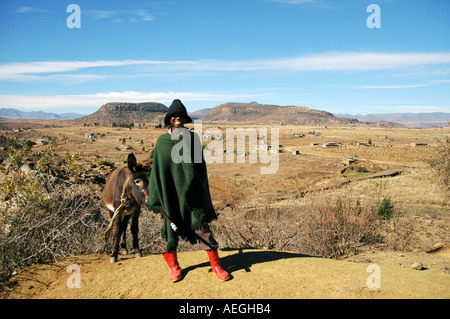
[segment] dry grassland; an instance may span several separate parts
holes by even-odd
[[[271,249],[260,253],[265,258],[271,254],[281,254],[277,265],[270,264],[273,269],[289,264],[288,254],[276,251],[295,251],[295,263],[303,268],[297,283],[310,292],[302,295],[292,295],[277,288],[261,290],[261,294],[252,290],[258,287],[257,279],[254,283],[242,263],[249,262],[256,274],[269,270],[270,258],[255,266],[253,250],[248,253],[249,261],[242,261],[239,254],[234,256],[233,250],[223,251],[225,264],[239,280],[232,280],[233,285],[244,285],[253,289],[239,296],[229,295],[238,298],[261,296],[265,298],[400,298],[404,297],[419,298],[447,297],[430,291],[448,288],[448,256],[441,255],[420,255],[438,242],[449,244],[450,210],[449,197],[436,182],[436,175],[426,162],[436,154],[438,140],[450,135],[450,128],[422,129],[371,127],[323,127],[278,126],[280,150],[278,168],[274,174],[261,175],[261,167],[271,165],[260,162],[249,163],[249,155],[256,150],[247,140],[245,147],[245,163],[238,163],[235,155],[233,163],[227,163],[224,153],[222,163],[207,163],[211,194],[216,209],[220,214],[219,219],[212,224],[222,248]],[[167,131],[152,124],[132,128],[89,126],[68,126],[62,122],[12,122],[2,125],[20,129],[6,130],[0,133],[9,138],[35,141],[42,138],[54,139],[56,143],[53,152],[62,155],[78,153],[86,171],[95,170],[105,177],[112,169],[107,163],[123,166],[129,152],[134,152],[139,160],[148,158],[158,137]],[[376,235],[384,237],[382,245],[367,239],[354,256],[353,237],[335,246],[343,252],[334,256],[346,256],[353,264],[329,264],[330,270],[319,270],[330,262],[323,259],[310,259],[316,264],[308,266],[310,258],[298,258],[300,254],[321,255],[321,251],[314,250],[316,244],[327,246],[326,240],[319,236],[322,224],[333,227],[333,223],[342,221],[340,215],[326,216],[335,213],[329,205],[341,205],[355,211],[354,203],[362,208],[360,213],[345,222],[354,228],[347,235],[370,234],[367,229],[374,226],[363,217],[368,209],[387,197],[395,207],[397,218],[383,222]],[[366,267],[368,263],[377,262],[383,266],[383,292],[375,295],[359,284],[357,293],[348,287],[359,281],[353,278],[333,286],[333,280],[323,275],[348,267],[357,267],[363,262],[364,266],[359,273],[367,277]],[[65,287],[66,270],[61,268],[57,283],[54,271],[45,290],[26,288],[30,283],[28,278],[22,286],[36,298],[46,297],[73,298],[60,291]],[[133,263],[133,268],[125,268],[134,274],[139,271],[135,264],[142,262],[148,267],[148,262],[160,264],[161,271],[154,273],[153,283],[166,284],[160,280],[166,269],[160,259],[151,254],[140,261],[124,257],[118,265]],[[419,282],[424,282],[424,275],[412,273],[409,264],[418,257],[425,261],[431,275],[422,290],[412,292]],[[183,262],[194,265],[201,252],[189,253],[190,248],[180,243],[180,252],[184,251]],[[414,279],[408,279],[410,284],[389,286],[389,272],[398,270],[391,279],[414,275]],[[119,288],[109,297],[156,297],[142,294],[149,289],[143,287],[134,294],[122,295]],[[193,281],[186,279],[182,283],[188,291],[193,284],[200,287],[198,280],[206,281],[204,287],[211,287],[209,279],[201,275]],[[101,269],[106,262],[107,255],[97,257],[101,266],[92,268],[92,277],[102,281]],[[224,138],[222,147],[226,148],[226,128],[250,128],[245,126],[220,126]],[[271,145],[270,133],[273,127],[251,126],[257,131],[267,129],[267,144]],[[277,271],[277,276],[267,280],[273,283],[287,279],[282,275],[288,271]],[[86,292],[78,298],[104,298],[101,294]],[[193,277],[204,268],[202,264],[192,268],[188,274]],[[354,164],[346,165],[341,161],[350,157],[358,158]],[[45,150],[47,146],[35,145],[32,150],[36,152]],[[335,142],[339,146],[331,148],[322,147],[327,142]],[[98,285],[102,294],[107,291],[107,283]],[[154,223],[155,217],[149,219],[143,215],[144,223]],[[224,295],[211,293],[206,295],[216,299]],[[203,124],[203,131],[218,126]],[[410,143],[425,143],[429,145],[413,147]],[[295,137],[293,133],[303,133],[304,137]],[[204,140],[203,145],[210,144],[212,140]],[[406,291],[395,291],[401,285]],[[308,225],[314,227],[308,235]],[[152,231],[158,232],[158,227],[151,227]],[[332,293],[324,293],[334,286]],[[96,186],[100,195],[102,186]],[[353,271],[348,268],[349,278]],[[84,133],[93,133],[87,138]],[[84,267],[83,276],[88,276]],[[360,143],[370,143],[369,147]]]
[[[236,207],[250,209],[269,205],[290,211],[298,209],[308,200],[315,201],[318,194],[329,199],[350,196],[362,201],[366,200],[371,201],[388,196],[407,215],[414,218],[430,239],[415,244],[420,246],[428,245],[437,240],[448,242],[449,210],[448,200],[434,181],[433,173],[425,162],[434,156],[438,139],[450,135],[450,128],[419,129],[382,127],[326,127],[278,126],[280,148],[278,169],[275,174],[262,175],[260,169],[270,164],[256,163],[250,163],[246,155],[246,163],[226,163],[225,152],[223,156],[223,163],[208,163],[208,170],[211,192],[216,209],[224,214]],[[84,127],[65,126],[25,129],[20,132],[6,131],[4,135],[21,139],[56,138],[55,153],[61,154],[80,152],[87,169],[102,161],[112,162],[117,166],[123,165],[129,152],[134,152],[139,159],[147,158],[153,148],[158,136],[166,132],[166,128],[155,128],[154,123],[132,128],[92,126]],[[202,124],[202,132],[210,128],[219,128],[224,136],[223,147],[226,147],[226,128],[250,128],[242,125],[230,126]],[[375,174],[390,170],[396,170],[401,173],[393,177],[371,178]],[[273,127],[261,126],[251,126],[258,133],[262,129],[268,129],[267,144],[271,145],[270,133]],[[357,163],[347,166],[341,163],[344,158],[357,157]],[[322,146],[328,142],[338,143],[338,147],[328,148]],[[254,151],[247,140],[245,148],[247,155]],[[412,143],[427,143],[427,146],[412,146]],[[38,151],[46,147],[37,145],[33,147]],[[295,137],[294,133],[303,133],[304,137]],[[111,168],[104,168],[103,173],[107,174]],[[299,155],[292,155],[293,150],[299,151]],[[122,150],[122,146],[128,146],[132,149]],[[92,137],[85,137],[85,133],[92,133]],[[204,140],[203,144],[209,144],[211,140]],[[369,147],[362,145],[369,142]]]

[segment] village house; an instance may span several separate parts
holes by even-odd
[[[47,139],[39,139],[35,142],[40,145],[47,145],[49,144],[49,140]]]
[[[324,148],[338,147],[340,145],[336,142],[328,142],[324,144],[323,145]]]
[[[360,142],[359,145],[362,146],[369,147],[372,145],[367,142]]]
[[[267,150],[270,150],[272,152],[276,152],[281,153],[282,151],[281,147],[283,146],[281,145],[278,146],[278,147],[270,145],[268,145],[267,148]]]
[[[345,166],[353,164],[357,162],[357,158],[355,157],[352,157],[345,159],[340,162],[345,165]]]

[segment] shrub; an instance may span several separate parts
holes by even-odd
[[[357,172],[361,173],[365,173],[370,172],[363,166],[359,165],[354,168]]]
[[[98,163],[98,165],[102,165],[107,166],[112,168],[114,167],[114,163],[110,161],[106,160],[100,160]]]
[[[377,207],[376,208],[376,217],[385,220],[391,220],[395,213],[394,205],[389,197],[384,197],[379,203]]]
[[[308,248],[308,252],[314,255],[319,256],[335,258],[347,255],[355,252],[358,246],[376,238],[375,234],[378,224],[377,220],[373,218],[373,210],[368,206],[362,206],[359,201],[353,201],[349,199],[336,199],[335,201],[325,198],[318,197],[310,200],[304,208],[308,212],[302,227],[302,233],[304,245]]]
[[[428,162],[433,169],[435,173],[436,180],[442,188],[447,198],[450,196],[450,137],[446,136],[445,138],[438,140],[438,146],[434,155]]]
[[[97,252],[104,250],[104,243],[101,239],[103,232],[99,231],[108,224],[100,212],[100,199],[91,188],[85,185],[72,184],[34,170],[25,170],[21,165],[23,152],[10,152],[9,165],[1,167],[0,192],[0,288],[15,271],[36,262],[48,262],[60,257]]]
[[[374,216],[374,209],[370,206],[363,206],[358,200],[344,199],[330,200],[322,195],[309,199],[301,206],[294,206],[286,210],[274,208],[267,204],[262,207],[251,209],[241,209],[236,206],[229,212],[221,214],[214,231],[220,234],[220,243],[228,247],[239,248],[248,248],[271,249],[294,251],[319,256],[335,258],[353,253],[357,247],[365,243],[374,241],[379,239],[376,235],[377,228],[380,223]]]
[[[232,209],[232,214],[221,214],[218,222],[214,224],[214,231],[220,234],[221,238],[220,242],[227,247],[242,248],[289,250],[295,249],[295,239],[298,234],[299,229],[292,224],[294,218],[292,214],[284,212],[278,209],[272,208],[268,205],[254,209],[241,209],[236,206]]]

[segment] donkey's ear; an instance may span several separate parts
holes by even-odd
[[[137,168],[137,161],[135,156],[134,153],[129,153],[127,161],[129,170],[133,172],[136,172]]]

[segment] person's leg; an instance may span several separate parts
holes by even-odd
[[[224,281],[228,280],[231,278],[228,272],[227,272],[221,267],[220,260],[218,254],[218,244],[214,238],[213,234],[209,226],[210,225],[204,225],[195,230],[195,234],[196,234],[200,244],[200,247],[207,252],[210,262],[213,271],[219,279],[219,280]]]
[[[210,251],[217,250],[219,245],[218,244],[214,237],[209,225],[206,224],[201,226],[195,230],[195,233],[199,242],[201,250]]]
[[[177,252],[168,252],[163,254],[163,256],[166,262],[167,263],[171,270],[170,281],[175,282],[181,279],[182,278],[181,269],[178,262],[177,257]]]
[[[178,239],[177,236],[174,240],[173,238],[172,241],[167,243],[167,249],[165,253],[163,253],[163,256],[168,265],[171,270],[170,281],[175,282],[182,278],[181,268],[179,265],[177,258],[177,253],[176,251],[178,243]]]

